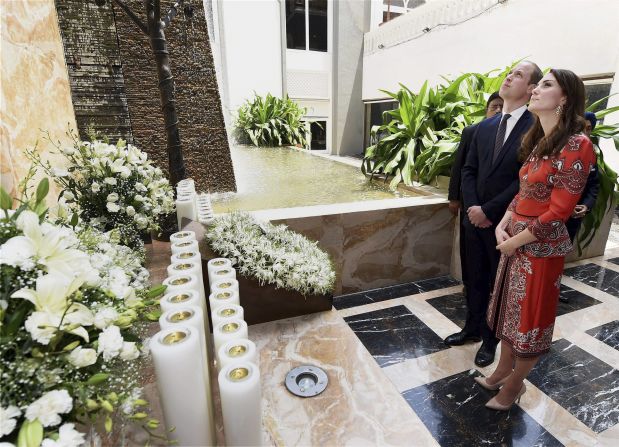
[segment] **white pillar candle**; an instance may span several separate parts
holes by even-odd
[[[215,326],[214,325],[213,337],[216,353],[221,346],[228,341],[243,338],[248,338],[248,330],[246,322],[237,318],[229,321],[222,322]]]
[[[217,357],[218,367],[220,370],[231,363],[246,362],[250,362],[258,364],[257,359],[257,354],[256,345],[251,341],[247,339],[239,339],[235,340],[232,340],[223,344],[218,350]]]
[[[219,290],[209,295],[209,302],[211,313],[215,311],[219,308],[223,306],[234,305],[240,305],[240,301],[239,296],[237,292],[233,290],[227,291],[223,291]]]
[[[194,290],[186,288],[167,293],[160,299],[160,305],[162,312],[181,306],[187,306],[196,305],[204,309],[202,305],[203,301],[200,297],[200,293]]]
[[[236,279],[236,271],[233,267],[229,266],[224,266],[226,267],[222,267],[214,268],[209,274],[209,282],[215,283],[218,281],[226,279]]]
[[[172,276],[178,274],[186,274],[195,275],[198,279],[201,294],[204,298],[206,296],[205,291],[203,278],[202,267],[201,263],[191,262],[174,262],[168,266],[167,269],[168,276]]]
[[[200,336],[201,342],[201,361],[203,365],[204,378],[209,415],[209,431],[214,440],[215,433],[214,428],[214,411],[210,383],[210,364],[208,352],[208,344],[211,340],[210,333],[206,329],[204,323],[205,319],[202,309],[198,306],[179,306],[178,308],[174,308],[163,313],[159,319],[159,324],[162,329],[170,329],[176,327],[187,327],[195,329]]]
[[[220,371],[218,378],[225,435],[225,445],[230,446],[262,446],[262,414],[260,380],[260,371],[256,364],[250,362],[231,363]]]
[[[181,231],[173,233],[170,237],[170,242],[171,244],[183,242],[188,241],[194,241],[196,240],[196,236],[194,231],[184,230],[185,231]]]
[[[238,281],[234,279],[224,279],[216,281],[210,283],[211,287],[210,286],[211,293],[235,291],[238,295],[239,291]]]
[[[192,220],[196,220],[196,210],[195,201],[193,196],[177,196],[176,203],[176,208],[178,228],[181,229],[182,218],[186,218]]]
[[[197,250],[190,250],[186,251],[183,251],[172,255],[170,259],[171,259],[171,263],[180,262],[193,262],[201,264],[202,260],[201,253]]]
[[[193,178],[188,178],[180,180],[177,184],[177,187],[181,186],[189,186],[195,188],[195,182]]]
[[[203,225],[212,225],[215,221],[214,217],[206,217],[198,215],[198,222]]]
[[[195,329],[188,327],[176,327],[158,332],[150,341],[150,352],[152,356],[157,379],[157,383],[167,429],[175,428],[168,436],[172,439],[177,440],[179,445],[215,445],[215,440],[208,422],[210,418],[204,374],[203,365],[196,366],[196,360],[200,355],[201,348],[199,335]]]
[[[243,307],[237,304],[226,304],[213,309],[211,304],[211,315],[213,327],[223,321],[228,321],[232,319],[240,319],[244,320],[244,312]]]
[[[178,275],[173,275],[166,278],[162,283],[162,284],[167,286],[166,292],[169,293],[179,291],[186,289],[194,290],[199,293],[202,299],[205,299],[202,295],[201,289],[197,275],[181,274]]]
[[[171,248],[172,254],[177,254],[182,252],[191,251],[199,251],[199,246],[196,240],[190,241],[184,241],[171,244]]]
[[[207,263],[207,269],[209,282],[212,282],[212,274],[215,269],[227,267],[228,268],[232,268],[232,264],[230,259],[226,258],[212,258]]]

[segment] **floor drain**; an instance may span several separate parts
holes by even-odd
[[[295,368],[288,372],[285,382],[287,389],[292,393],[301,397],[312,397],[317,395],[324,391],[328,384],[328,377],[325,371],[315,366],[304,365]]]

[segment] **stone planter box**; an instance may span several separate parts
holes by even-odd
[[[333,303],[333,295],[321,295],[303,296],[301,293],[274,287],[276,286],[270,284],[260,285],[256,279],[243,277],[237,273],[237,278],[239,285],[240,304],[244,310],[244,320],[250,325],[325,311],[330,311]],[[204,229],[202,225],[196,222],[192,222],[188,225],[183,225],[183,229],[195,231],[202,257],[202,262],[205,291],[209,294],[210,286],[208,280],[207,261],[218,256],[209,248],[204,239]],[[212,329],[210,305],[207,298],[208,315],[209,321]]]

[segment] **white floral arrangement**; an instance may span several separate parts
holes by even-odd
[[[121,139],[114,145],[101,140],[81,141],[75,138],[73,147],[57,147],[67,161],[67,168],[56,168],[42,162],[35,151],[27,151],[30,158],[45,170],[47,175],[54,179],[61,189],[60,205],[66,204],[68,213],[77,213],[84,222],[102,231],[119,229],[121,244],[137,249],[141,244],[140,235],[159,229],[158,216],[174,212],[174,199],[173,190],[160,168],[154,166],[143,151]]]
[[[147,431],[158,428],[159,421],[147,418],[147,402],[141,398],[140,380],[145,354],[146,324],[158,317],[154,297],[161,292],[162,286],[148,290],[148,271],[143,268],[140,257],[129,248],[117,244],[119,237],[117,229],[105,234],[93,228],[83,229],[57,225],[48,220],[42,204],[47,190],[44,180],[38,187],[35,203],[26,201],[17,210],[11,211],[12,199],[0,187],[0,442],[18,446],[71,447],[82,445],[86,441],[85,434],[77,429],[100,422],[108,433],[112,430],[113,418],[123,421],[138,420]]]
[[[229,258],[243,276],[256,278],[262,284],[273,284],[277,287],[297,291],[305,295],[321,295],[330,293],[333,289],[335,278],[335,273],[328,255],[318,247],[316,242],[312,242],[305,237],[288,229],[285,225],[276,225],[260,222],[247,213],[235,212],[214,218],[213,224],[208,228],[205,236],[212,250],[219,256]]]

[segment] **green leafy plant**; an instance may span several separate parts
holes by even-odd
[[[607,165],[604,159],[603,154],[598,145],[600,139],[608,138],[613,140],[616,149],[619,150],[619,123],[611,124],[599,123],[591,133],[590,137],[594,143],[594,147],[597,155],[597,167],[599,172],[598,177],[600,184],[599,190],[595,205],[591,211],[583,218],[582,228],[578,235],[577,245],[579,254],[592,242],[595,232],[600,226],[606,214],[613,209],[619,202],[619,181],[618,174]],[[597,101],[588,106],[586,110],[594,113],[599,121],[609,114],[619,110],[619,106],[599,110],[600,105],[604,103],[610,96],[607,96]]]
[[[269,94],[264,97],[255,94],[254,98],[248,101],[239,108],[235,125],[240,140],[250,142],[256,146],[300,145],[304,147],[308,146],[309,130],[301,119],[306,113],[306,109],[301,107],[295,102],[287,97],[282,99]]]
[[[465,127],[483,119],[486,99],[497,90],[513,65],[501,70],[495,70],[484,74],[476,73],[465,73],[453,81],[444,77],[445,83],[433,88],[425,82],[418,93],[413,92],[402,84],[398,92],[383,91],[398,102],[398,109],[384,112],[384,124],[371,128],[371,137],[378,142],[366,149],[362,167],[363,172],[372,176],[382,175],[386,178],[393,176],[390,186],[394,190],[401,181],[410,186],[415,180],[428,185],[439,175],[449,173],[462,132]]]

